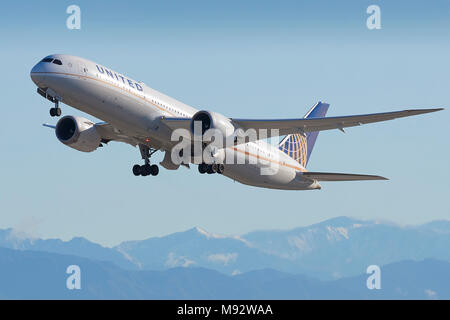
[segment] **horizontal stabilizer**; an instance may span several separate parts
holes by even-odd
[[[379,176],[373,175],[350,174],[340,173],[336,173],[314,172],[304,172],[300,174],[303,178],[320,181],[349,181],[372,180],[388,180],[387,178]]]

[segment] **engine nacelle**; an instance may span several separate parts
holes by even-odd
[[[96,150],[101,145],[101,137],[95,128],[94,123],[84,118],[73,116],[65,116],[58,121],[55,130],[56,135],[59,141],[68,146],[82,152],[91,152]]]
[[[225,153],[224,148],[234,143],[235,135],[235,128],[230,119],[218,113],[207,111],[198,111],[192,118],[190,127],[194,140],[199,140],[203,142],[203,146],[200,150],[194,147],[191,154],[195,156],[194,163],[200,161],[207,163],[223,163],[225,159]],[[200,152],[201,158],[198,158],[199,154],[194,154]],[[200,127],[197,122],[201,123]],[[212,143],[208,143],[209,140]]]
[[[195,135],[204,135],[207,130],[212,129],[216,129],[220,131],[224,138],[232,136],[236,128],[232,124],[230,119],[218,113],[207,111],[199,111],[192,117],[191,126],[191,132]],[[195,130],[195,121],[201,122],[201,130]]]

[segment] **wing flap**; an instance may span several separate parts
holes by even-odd
[[[373,175],[350,174],[342,173],[337,173],[315,172],[302,172],[304,173],[299,173],[302,177],[307,179],[321,181],[352,181],[375,180],[389,180],[386,178],[381,176]]]
[[[95,127],[97,131],[104,140],[109,141],[116,141],[126,143],[135,146],[138,144],[135,138],[134,138],[122,133],[113,126],[111,124],[104,122],[100,122],[102,123],[97,123],[96,122]]]

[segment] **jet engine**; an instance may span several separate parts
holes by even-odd
[[[218,113],[207,111],[199,111],[192,117],[191,124],[191,132],[195,135],[204,135],[206,131],[210,129],[214,129],[219,130],[223,137],[226,138],[232,136],[235,130],[235,128],[232,123],[230,119]],[[201,124],[201,127],[196,127],[196,122]]]
[[[61,118],[56,125],[55,132],[59,141],[68,146],[79,151],[86,152],[91,152],[97,149],[101,143],[101,137],[97,131],[94,123],[85,118],[73,116],[66,116]]]
[[[225,156],[224,148],[234,143],[235,135],[235,128],[230,119],[218,113],[207,111],[199,111],[192,117],[190,129],[193,134],[194,140],[198,139],[203,142],[203,146],[201,150],[203,157],[203,162],[212,163],[212,162],[223,163]],[[206,149],[207,159],[205,157],[204,149]]]

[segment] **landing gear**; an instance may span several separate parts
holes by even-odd
[[[53,117],[57,116],[57,117],[61,116],[62,112],[60,108],[51,108],[50,111],[50,115]]]
[[[157,165],[153,165],[147,164],[143,166],[141,166],[141,168],[142,176],[146,176],[150,175],[154,176],[158,175],[159,171],[159,167]]]
[[[137,176],[141,175],[141,166],[137,164],[135,165],[134,165],[132,170],[134,175]]]
[[[207,172],[208,168],[208,165],[204,163],[202,163],[198,165],[198,167],[199,173],[203,174]]]
[[[54,117],[57,116],[57,117],[61,116],[62,112],[60,108],[59,107],[59,99],[54,91],[48,88],[37,88],[37,93],[43,97],[54,103],[54,107],[49,110],[50,116]]]
[[[157,151],[158,150],[152,149],[152,150],[147,146],[143,145],[139,145],[140,150],[143,160],[144,158],[145,164],[143,165],[137,165],[139,164],[134,165],[132,171],[135,176],[147,176],[151,175],[154,176],[158,175],[159,171],[159,167],[156,165],[150,165],[150,158],[153,153]]]
[[[208,166],[208,168],[207,173],[209,174],[213,174],[217,172],[217,164],[212,164]]]
[[[224,170],[224,165],[222,164],[211,164],[209,165],[204,163],[200,163],[198,167],[199,173],[204,174],[204,173],[211,174],[217,173],[222,174],[223,174]]]
[[[132,170],[134,175],[137,176],[147,176],[151,175],[154,176],[158,175],[159,171],[159,167],[157,165],[153,165],[147,164],[145,165],[134,165]]]
[[[55,102],[55,107],[51,108],[50,111],[50,115],[53,117],[57,116],[57,117],[61,116],[62,112],[60,108],[59,107],[59,102],[58,100],[54,100]]]

